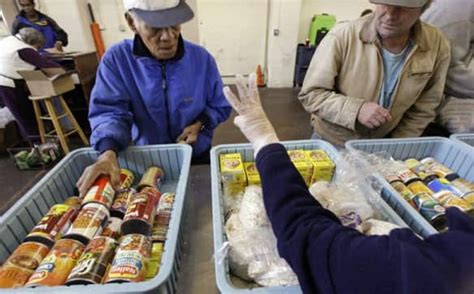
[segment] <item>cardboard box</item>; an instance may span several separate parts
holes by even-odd
[[[47,74],[40,70],[24,71],[18,71],[25,81],[29,89],[32,96],[53,96],[60,95],[69,91],[73,90],[75,88],[74,83],[72,76],[72,72],[66,72],[59,68],[50,68],[45,70]]]
[[[307,151],[305,152],[308,157],[313,165],[313,173],[312,177],[311,182],[312,183],[319,181],[326,181],[330,182],[332,179],[335,172],[335,164],[329,156],[324,150],[313,150],[311,151]]]
[[[220,169],[222,181],[224,189],[224,193],[227,195],[234,195],[244,191],[245,187],[247,184],[247,180],[241,155],[240,153],[235,153],[231,154],[220,154]]]
[[[307,156],[304,150],[290,150],[292,151],[288,151],[288,155],[289,155],[291,160],[297,169],[304,179],[306,183],[308,186],[310,185],[313,173],[313,165],[310,160]]]
[[[255,164],[255,162],[248,162],[244,163],[244,166],[247,178],[248,184],[249,185],[261,185],[261,179]]]

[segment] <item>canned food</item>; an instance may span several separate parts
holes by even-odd
[[[106,283],[123,282],[139,282],[145,280],[146,270],[146,266],[150,258],[152,246],[150,238],[139,234],[131,234],[122,237],[119,247],[113,260],[110,269],[107,274],[105,281]]]
[[[76,196],[74,196],[67,198],[64,202],[65,205],[68,205],[76,209],[78,209],[80,208],[82,204],[82,200],[81,198]]]
[[[466,200],[468,202],[472,205],[474,206],[474,191],[466,193],[462,196],[462,199]]]
[[[161,193],[157,188],[151,187],[145,187],[139,192],[142,193],[147,193],[153,196],[155,203],[155,205],[158,205],[159,202],[161,197]]]
[[[142,234],[148,236],[150,235],[153,222],[155,216],[156,208],[154,196],[148,193],[138,193],[133,195],[133,197],[127,210],[121,227],[121,231],[123,235],[132,234]]]
[[[464,212],[468,212],[470,214],[474,213],[473,207],[465,200],[455,195],[448,191],[440,191],[440,192],[433,194],[433,198],[435,198],[442,206],[446,208],[451,207],[456,207],[462,211]]]
[[[407,185],[412,182],[415,181],[419,180],[419,179],[418,175],[417,175],[409,169],[408,168],[404,168],[399,170],[398,169],[397,175],[404,184]]]
[[[145,280],[149,280],[154,278],[157,274],[159,271],[161,261],[163,252],[163,243],[159,242],[153,242],[152,249],[151,257],[149,262],[148,262],[146,275],[145,276]]]
[[[465,193],[468,193],[474,191],[474,184],[465,179],[459,177],[451,181],[451,183],[459,189]]]
[[[407,185],[407,186],[412,193],[416,195],[417,194],[421,193],[425,193],[429,195],[432,195],[433,193],[424,183],[418,180],[418,181],[411,182],[411,183]]]
[[[422,192],[415,195],[412,200],[420,214],[436,228],[436,229],[441,230],[446,227],[446,222],[445,209],[427,193]]]
[[[416,208],[416,207],[413,201],[414,194],[410,191],[406,185],[405,185],[399,180],[400,181],[395,181],[391,182],[391,186],[409,203],[412,207]]]
[[[125,169],[120,169],[120,178],[119,191],[122,190],[129,189],[132,185],[135,178],[133,173],[129,170]]]
[[[65,237],[77,240],[83,243],[83,244],[87,244],[92,238],[101,233],[102,230],[109,216],[109,212],[107,208],[101,204],[97,203],[88,203],[82,208],[77,217],[66,234]]]
[[[26,237],[25,241],[39,242],[51,247],[57,239],[61,238],[64,233],[68,230],[72,220],[73,220],[77,213],[77,210],[72,207],[68,205],[62,204],[58,204],[51,207],[49,211],[38,223]]]
[[[66,285],[87,284],[100,284],[114,256],[117,245],[117,240],[103,236],[97,236],[88,244],[76,265],[72,270],[67,280]]]
[[[165,242],[166,240],[166,235],[169,227],[170,217],[171,217],[170,213],[164,212],[160,212],[155,219],[152,230],[152,241],[155,242]]]
[[[93,185],[88,191],[86,195],[83,200],[83,205],[90,203],[100,203],[104,205],[109,209],[112,203],[113,203],[115,192],[110,182],[110,178],[105,176],[101,176],[95,181]]]
[[[146,187],[154,187],[158,189],[161,187],[162,178],[164,177],[164,172],[161,168],[157,167],[151,167],[146,170],[146,171],[142,177],[137,187],[138,191]]]
[[[69,274],[79,259],[85,247],[81,242],[70,239],[62,239],[57,241],[47,256],[43,260],[26,284],[27,287],[50,286],[63,285],[66,281]]]
[[[26,283],[35,270],[48,253],[49,251],[49,247],[39,242],[26,242],[19,245],[19,246],[5,262],[0,269],[0,288],[14,288],[22,286]]]
[[[107,222],[101,234],[101,236],[103,236],[110,237],[114,239],[118,239],[121,236],[120,229],[122,223],[122,219],[115,217],[110,217]]]
[[[125,189],[127,190],[119,191],[117,192],[114,200],[112,205],[110,209],[110,215],[116,217],[123,218],[126,212],[129,202],[132,197],[132,195],[136,193],[137,192],[133,189]]]
[[[160,200],[158,204],[157,211],[160,212],[166,211],[171,212],[173,208],[174,198],[175,200],[175,194],[173,193],[164,193],[163,195],[162,193]]]
[[[446,166],[438,162],[433,158],[429,157],[422,160],[421,159],[421,163],[427,167],[427,169],[433,172],[438,175],[438,176],[443,178],[452,177],[456,175],[458,175],[457,174]]]
[[[440,178],[430,181],[427,185],[430,190],[434,192],[435,193],[443,191],[448,191],[457,196],[462,196],[463,192],[461,191],[444,178]]]

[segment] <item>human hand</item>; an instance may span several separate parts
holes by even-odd
[[[198,121],[197,122],[188,126],[184,129],[182,133],[176,140],[176,142],[180,143],[193,144],[196,142],[200,131],[203,125],[202,122]]]
[[[89,189],[97,178],[102,175],[110,176],[110,180],[112,185],[114,189],[118,187],[120,180],[120,169],[118,163],[117,156],[114,151],[108,150],[101,154],[95,163],[91,165],[86,168],[76,184],[80,194],[79,197],[84,197]]]
[[[229,102],[239,115],[234,119],[234,123],[242,132],[245,136],[252,144],[256,155],[261,148],[272,143],[277,143],[279,140],[273,127],[267,117],[262,107],[256,81],[256,75],[252,73],[249,75],[248,84],[242,75],[237,75],[236,85],[238,90],[239,96],[237,96],[231,91],[229,87],[223,87],[224,94]]]
[[[357,119],[363,125],[371,129],[376,128],[392,120],[392,118],[388,110],[384,108],[376,103],[372,102],[364,102],[361,107],[359,111]]]
[[[63,45],[61,41],[56,41],[54,45],[54,48],[58,50],[59,52],[63,52]]]

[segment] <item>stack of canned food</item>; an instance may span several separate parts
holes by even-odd
[[[413,158],[407,159],[402,165],[398,165],[384,173],[385,178],[402,196],[407,201],[429,222],[438,230],[443,230],[447,226],[445,214],[445,208],[452,207],[456,207],[469,215],[474,216],[474,184],[465,179],[461,178],[457,173],[430,157],[419,161]]]
[[[54,205],[25,238],[0,269],[0,288],[15,288],[24,286],[29,287],[127,282],[140,282],[155,277],[158,272],[174,200],[174,194],[170,193],[161,194],[160,188],[164,173],[159,167],[150,167],[146,171],[138,185],[136,190],[132,188],[134,177],[133,173],[125,169],[121,169],[119,189],[115,192],[108,177],[99,177],[84,198],[70,197],[62,204]]]

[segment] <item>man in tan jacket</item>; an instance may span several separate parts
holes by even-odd
[[[430,4],[431,0],[369,0],[375,4],[375,12],[368,16],[336,27],[328,33],[319,46],[310,64],[299,98],[307,112],[311,113],[314,130],[314,137],[319,137],[341,146],[348,140],[361,138],[408,137],[418,137],[435,118],[437,109],[443,98],[443,91],[450,58],[449,43],[437,29],[421,22],[419,18],[421,14]]]

